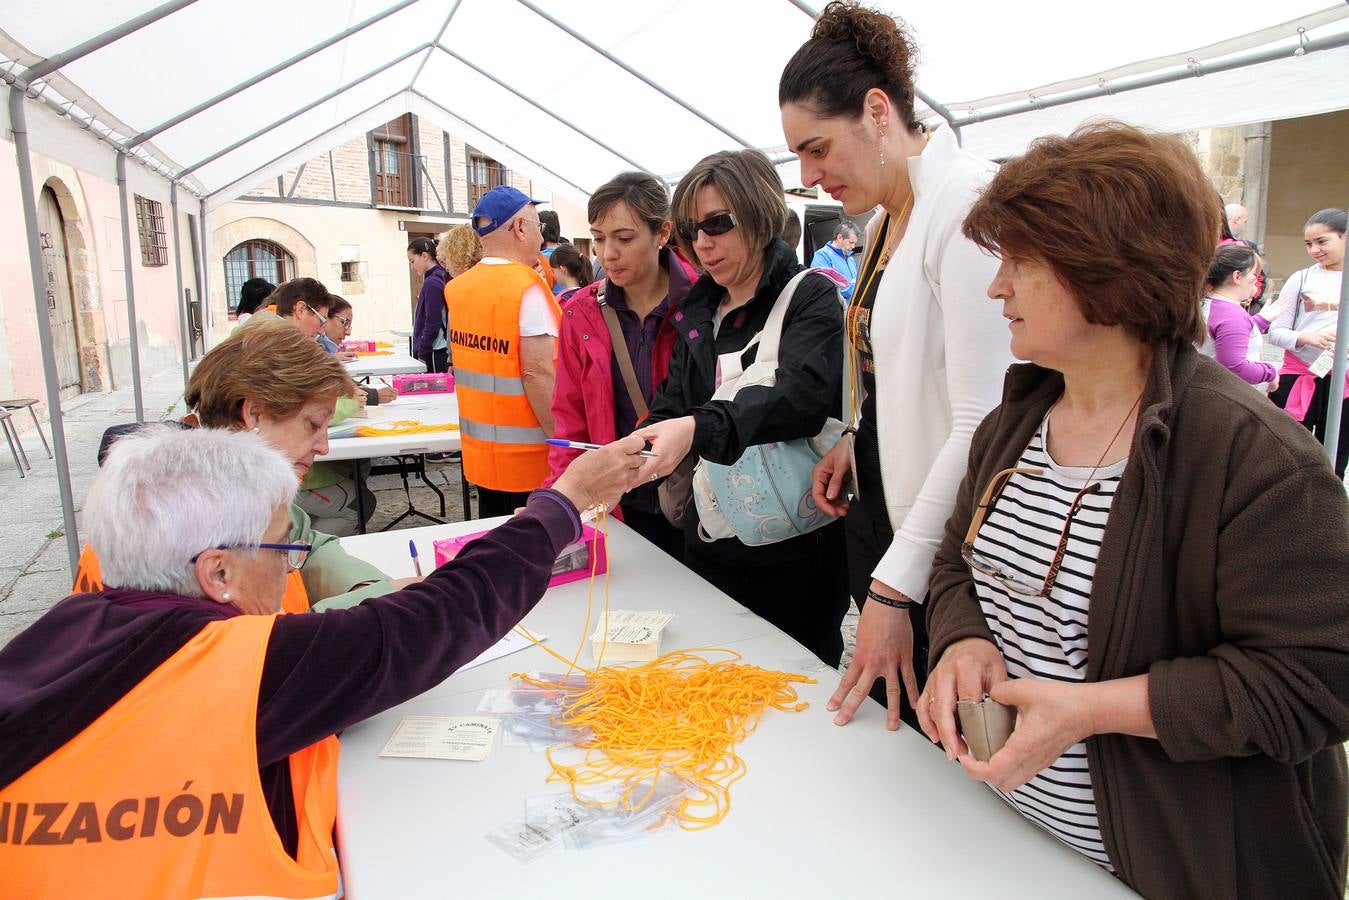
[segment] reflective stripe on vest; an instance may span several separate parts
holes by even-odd
[[[460,433],[481,441],[504,444],[537,445],[546,440],[546,435],[542,429],[537,427],[502,426],[476,422],[460,417]]]
[[[77,594],[98,592],[104,589],[99,560],[91,545],[87,544],[83,547],[78,563],[72,593]],[[287,576],[280,611],[287,613],[299,613],[308,612],[311,606],[303,580],[299,571],[290,571]]]
[[[457,390],[466,387],[470,389],[505,396],[525,396],[525,386],[522,378],[481,373],[470,370],[456,363],[455,370],[455,385]]]
[[[556,300],[531,268],[516,262],[484,261],[446,284],[445,291],[450,326],[449,339],[454,363],[465,480],[482,488],[508,492],[527,492],[539,486],[548,475],[546,435],[526,395],[520,351],[519,319],[523,298],[528,291],[537,290],[561,319]]]
[[[340,882],[332,835],[336,812],[337,739],[331,736],[292,755],[289,760],[298,840],[294,860],[285,852],[271,816],[258,774],[256,716],[263,663],[275,616],[242,615],[212,622],[79,733],[0,791],[0,893],[16,897],[230,897],[325,898],[339,895]]]

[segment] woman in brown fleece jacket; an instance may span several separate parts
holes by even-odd
[[[1217,238],[1218,204],[1190,152],[1179,141],[1111,123],[1085,126],[1068,138],[1045,138],[1004,166],[965,221],[965,234],[1004,260],[988,294],[1004,305],[1014,355],[1031,363],[1010,368],[1001,405],[984,420],[973,440],[968,469],[935,561],[927,612],[934,664],[918,709],[924,732],[1027,816],[1149,897],[1337,897],[1344,891],[1347,805],[1344,742],[1349,735],[1349,504],[1319,445],[1271,404],[1192,346],[1200,331],[1201,283]],[[956,731],[956,702],[984,696],[1017,709],[1016,730],[987,762],[975,761]]]

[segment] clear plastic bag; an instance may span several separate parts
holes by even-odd
[[[560,715],[569,692],[558,690],[547,690],[532,688],[513,688],[511,689],[490,689],[486,691],[476,710],[477,713],[507,717],[522,717],[547,718]]]
[[[502,718],[502,746],[528,746],[531,750],[540,751],[557,744],[564,743],[575,744],[592,738],[593,734],[589,728],[578,728],[558,724],[550,719],[531,716],[511,716]]]
[[[526,800],[525,814],[487,833],[486,839],[519,861],[528,864],[561,843],[565,834],[592,820],[596,814],[596,809],[579,803],[569,793],[544,795]]]
[[[569,847],[582,849],[626,841],[662,832],[676,825],[677,803],[694,789],[693,785],[670,773],[662,773],[652,780],[637,783],[627,795],[631,808],[622,799],[627,787],[617,786],[586,796],[604,805],[594,807],[596,814],[564,832],[563,837]]]

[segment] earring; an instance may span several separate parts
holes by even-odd
[[[255,425],[251,430],[254,434],[260,433],[260,427]]]
[[[227,601],[231,599],[230,594],[226,592],[222,594],[222,598]]]
[[[879,155],[880,165],[883,169],[886,165],[886,159],[884,143],[885,135],[883,131],[880,135],[879,150]]]

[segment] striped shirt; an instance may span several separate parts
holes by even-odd
[[[1017,463],[1018,468],[1044,469],[1041,475],[1018,473],[1010,477],[975,538],[974,553],[1033,590],[1043,584],[1075,497],[1086,484],[1099,483],[1099,489],[1085,495],[1070,524],[1067,547],[1062,566],[1048,599],[1029,597],[1008,591],[1000,581],[976,569],[972,572],[985,620],[996,638],[1011,678],[1037,678],[1079,683],[1084,679],[1088,653],[1088,608],[1098,554],[1113,498],[1128,459],[1098,469],[1058,466],[1045,450],[1048,416]],[[1102,842],[1084,743],[1079,742],[1022,787],[1001,795],[1018,810],[1072,848],[1113,872]]]

